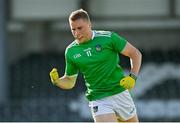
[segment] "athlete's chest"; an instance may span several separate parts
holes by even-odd
[[[109,42],[95,42],[93,43],[92,43],[88,45],[78,46],[73,49],[72,58],[75,64],[79,66],[85,66],[93,64],[97,64],[105,62],[110,59],[113,52],[112,48],[111,48],[110,44],[107,43]]]

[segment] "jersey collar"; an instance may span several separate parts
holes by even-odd
[[[93,32],[91,39],[93,40],[95,36],[95,31],[93,29],[92,34]]]

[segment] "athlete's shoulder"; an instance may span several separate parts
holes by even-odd
[[[75,40],[67,46],[65,52],[66,53],[75,46],[77,45],[77,42]]]
[[[75,40],[67,46],[68,49],[73,47],[77,45],[77,42]]]
[[[95,36],[96,37],[111,37],[112,32],[110,31],[98,30],[94,30]]]

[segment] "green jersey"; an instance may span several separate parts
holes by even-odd
[[[77,75],[79,71],[80,72],[84,75],[85,82],[86,88],[87,86],[86,96],[88,99],[90,101],[113,95],[121,92],[125,90],[119,83],[120,81],[124,76],[123,70],[119,64],[120,60],[119,59],[118,53],[120,53],[124,48],[127,42],[124,38],[121,37],[117,34],[113,32],[107,31],[95,31],[94,29],[92,39],[84,43],[79,44],[76,40],[69,45],[66,49],[65,55],[66,63],[65,75],[70,76]]]

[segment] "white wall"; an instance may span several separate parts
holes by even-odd
[[[180,0],[176,0],[176,7],[175,5],[176,11],[176,15],[180,17]]]
[[[78,0],[12,0],[12,6],[11,17],[14,19],[24,19],[29,20],[36,19],[34,20],[45,19],[57,19],[69,16],[70,12],[76,10],[78,5],[77,6],[78,1],[77,3]]]
[[[168,7],[169,1],[167,0],[91,0],[90,9],[91,10],[93,15],[100,16],[164,16],[168,15]]]

